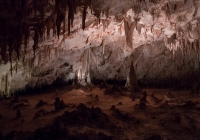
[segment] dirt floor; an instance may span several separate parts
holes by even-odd
[[[0,139],[17,139],[21,140],[30,139],[55,139],[92,140],[97,139],[108,140],[157,140],[200,140],[200,94],[193,94],[189,91],[185,91],[169,89],[143,89],[143,92],[135,93],[131,96],[129,92],[123,87],[110,85],[103,87],[84,88],[70,87],[68,86],[44,91],[44,93],[38,94],[16,96],[9,99],[2,99],[0,103],[0,133]]]

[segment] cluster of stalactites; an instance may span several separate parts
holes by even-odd
[[[87,9],[89,7],[91,7],[91,0],[55,0],[54,4],[52,0],[44,0],[40,1],[36,0],[28,1],[30,0],[16,0],[6,1],[0,0],[0,40],[0,46],[1,58],[6,64],[9,60],[12,64],[12,61],[21,57],[21,52],[20,50],[23,43],[24,45],[24,53],[26,53],[28,41],[30,36],[30,32],[34,32],[33,38],[34,42],[33,48],[34,56],[40,40],[43,41],[45,38],[45,32],[49,38],[50,30],[53,29],[53,34],[59,36],[61,29],[61,23],[63,23],[63,35],[65,32],[65,16],[68,12],[68,35],[70,35],[70,29],[73,25],[74,17],[77,7],[82,7],[82,29],[85,30],[85,24]],[[14,51],[18,56],[13,58]],[[44,13],[52,13],[49,17]],[[12,65],[11,66],[11,72],[12,70]]]
[[[164,40],[165,44],[170,50],[175,49],[175,51],[177,46],[176,45],[176,33],[172,34],[169,38],[165,33],[164,36]]]
[[[141,29],[144,28],[144,25],[140,23],[139,22],[140,19],[136,17],[135,17],[133,22],[130,17],[124,17],[124,27],[126,39],[126,45],[132,49],[133,45],[133,38],[132,40],[133,35],[133,31],[136,29],[139,35],[141,34]]]
[[[44,8],[47,3],[47,0],[41,1],[34,0],[30,2],[31,1],[25,0],[17,0],[13,1],[1,1],[0,4],[1,9],[0,14],[0,27],[1,25],[0,34],[0,43],[2,60],[6,63],[9,61],[11,62],[11,73],[12,71],[12,61],[18,59],[20,59],[21,53],[21,47],[23,43],[24,45],[24,51],[28,50],[27,49],[27,46],[30,34],[30,29],[34,31],[35,33],[34,40],[35,44],[34,42],[33,51],[34,49],[34,52],[38,45],[38,41],[40,36],[43,36],[44,20],[45,20],[44,16],[45,8]],[[37,11],[39,11],[39,16],[37,12]]]
[[[57,14],[56,22],[57,32],[58,38],[59,36],[61,24],[63,21],[63,35],[65,32],[65,21],[66,9],[68,9],[68,35],[70,35],[71,27],[73,27],[74,16],[76,12],[77,7],[82,7],[82,27],[83,31],[85,28],[85,24],[87,9],[89,7],[91,7],[91,0],[82,0],[84,1],[76,0],[56,0],[55,6],[55,10]]]
[[[191,51],[195,51],[198,55],[199,54],[200,46],[199,39],[198,28],[200,27],[196,26],[195,28],[191,28],[189,25],[191,24],[188,24],[188,27],[183,30],[184,29],[179,29],[174,33],[170,36],[168,36],[164,34],[164,41],[166,46],[175,53],[178,49],[181,49],[182,53],[183,56],[190,55],[191,53]]]

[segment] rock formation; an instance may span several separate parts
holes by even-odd
[[[178,0],[174,1],[162,0],[122,0],[111,0],[107,1],[103,0],[86,0],[82,1],[76,0],[47,0],[43,1],[31,0],[24,0],[8,1],[0,0],[0,55],[0,75],[1,79],[0,84],[0,95],[8,96],[17,91],[51,84],[59,78],[66,82],[73,79],[78,76],[79,80],[85,79],[90,84],[90,77],[95,77],[97,79],[107,80],[116,78],[118,80],[126,80],[130,63],[128,59],[130,55],[134,56],[135,73],[140,83],[147,85],[171,86],[186,85],[190,86],[199,80],[200,53],[199,52],[199,36],[200,0]],[[87,60],[87,64],[83,61]]]

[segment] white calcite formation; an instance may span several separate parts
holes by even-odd
[[[165,83],[170,81],[170,79],[174,79],[181,84],[189,80],[198,76],[200,64],[200,45],[199,41],[200,29],[200,0],[93,0],[92,5],[95,10],[87,9],[85,28],[84,32],[81,28],[82,20],[82,9],[79,8],[74,18],[74,24],[68,37],[66,32],[63,36],[62,27],[60,36],[54,35],[52,28],[48,37],[47,32],[44,38],[40,40],[39,46],[34,56],[32,49],[34,44],[33,37],[29,37],[28,48],[26,52],[22,49],[21,52],[22,56],[18,62],[13,62],[13,70],[11,75],[9,63],[0,65],[0,88],[1,94],[9,95],[19,90],[24,90],[28,87],[39,87],[51,84],[58,78],[66,82],[71,80],[82,85],[91,85],[91,79],[93,78],[106,80],[111,79],[126,80],[129,75],[130,66],[132,61],[134,66],[137,78],[143,83]],[[100,12],[100,21],[93,13],[98,11]]]

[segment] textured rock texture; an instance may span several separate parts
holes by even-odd
[[[13,72],[11,77],[10,70],[10,63],[0,65],[0,76],[1,77],[0,86],[1,93],[9,95],[15,91],[25,89],[28,87],[39,87],[50,84],[59,78],[66,82],[73,79],[83,85],[88,85],[93,77],[99,79],[107,80],[111,79],[126,80],[129,73],[131,62],[133,62],[137,78],[142,83],[148,85],[152,84],[167,85],[183,85],[187,83],[191,83],[198,80],[200,61],[200,45],[199,41],[200,29],[200,0],[108,0],[92,0],[93,12],[88,6],[86,18],[85,31],[82,30],[82,10],[80,7],[77,11],[74,18],[74,23],[69,36],[61,30],[61,33],[59,37],[53,34],[52,28],[49,35],[45,32],[44,38],[39,40],[39,46],[35,53],[32,50],[34,43],[34,38],[30,36],[27,50],[20,50],[23,55],[18,62],[12,62],[13,68]],[[100,19],[93,15],[98,13],[100,14]]]

